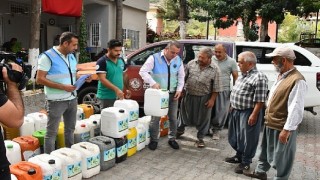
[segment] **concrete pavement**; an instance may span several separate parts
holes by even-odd
[[[211,140],[208,135],[205,139],[206,147],[202,149],[195,147],[196,133],[195,128],[187,128],[185,134],[177,141],[180,145],[180,150],[175,150],[170,148],[167,142],[167,137],[161,137],[159,144],[158,149],[154,151],[149,150],[147,147],[131,157],[128,157],[126,161],[118,164],[110,170],[102,172],[96,176],[92,177],[91,180],[112,179],[166,179],[170,180],[181,179],[191,180],[196,179],[211,179],[224,180],[252,179],[248,177],[234,173],[234,169],[237,165],[225,163],[223,158],[235,155],[234,151],[227,142],[227,129],[224,129],[221,134],[222,138],[218,141]],[[320,106],[314,110],[319,114],[315,116],[308,112],[305,112],[304,119],[299,128],[299,134],[297,140],[297,152],[293,170],[289,179],[296,180],[320,180]],[[251,171],[256,167],[258,151],[251,165]],[[272,179],[275,172],[272,168],[268,173],[268,179]]]

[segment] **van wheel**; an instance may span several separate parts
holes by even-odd
[[[96,95],[97,91],[97,87],[94,87],[90,86],[82,89],[78,94],[78,104],[89,104],[93,105],[95,112],[96,113],[100,113],[96,111],[100,111],[97,97]]]

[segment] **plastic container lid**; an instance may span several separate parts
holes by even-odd
[[[120,113],[124,113],[125,111],[122,109],[119,110]]]
[[[97,121],[93,121],[93,124],[98,124]]]
[[[13,146],[12,144],[8,144],[6,147],[10,149],[14,147]]]
[[[55,164],[55,160],[53,159],[51,159],[47,162],[50,164]]]
[[[36,170],[32,168],[33,169],[29,169],[28,172],[28,174],[31,175],[36,174]]]
[[[86,127],[86,125],[85,124],[81,124],[81,127]]]

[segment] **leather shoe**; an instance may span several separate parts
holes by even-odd
[[[155,150],[157,148],[158,142],[152,141],[148,144],[148,148],[151,150]]]
[[[177,131],[176,136],[177,139],[181,137],[184,133],[184,132]]]
[[[240,163],[235,169],[234,172],[238,174],[243,174],[243,172],[248,171],[250,169],[250,165],[248,165]]]
[[[173,149],[179,149],[179,147],[178,143],[174,140],[169,140],[168,143]]]
[[[263,180],[267,180],[267,175],[264,171],[264,173],[259,173],[254,171],[252,172],[247,172],[243,171],[243,173],[244,175],[249,177],[258,179]]]
[[[236,163],[240,163],[243,161],[241,159],[236,156],[231,157],[225,158],[225,162],[236,164]]]

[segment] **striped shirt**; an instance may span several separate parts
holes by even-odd
[[[191,60],[186,66],[186,81],[185,88],[188,94],[198,96],[202,96],[210,94],[213,92],[222,92],[223,88],[221,84],[221,73],[219,67],[212,61],[210,65],[201,70],[199,65],[198,60]]]
[[[231,106],[236,109],[242,110],[250,108],[254,108],[256,102],[265,102],[267,98],[268,85],[268,81],[266,75],[259,71],[255,68],[250,69],[247,74],[242,74],[236,81],[231,93],[230,102],[231,102]]]

